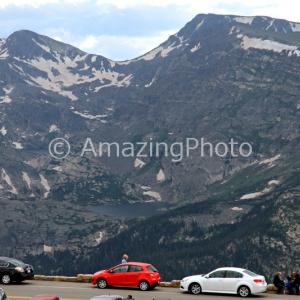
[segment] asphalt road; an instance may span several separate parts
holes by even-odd
[[[7,295],[10,300],[25,300],[40,294],[50,294],[59,296],[61,300],[88,300],[94,296],[107,294],[122,295],[125,300],[130,293],[135,300],[190,300],[194,299],[221,300],[242,299],[236,295],[231,296],[229,295],[208,294],[194,295],[182,292],[177,288],[166,288],[158,287],[151,291],[143,292],[136,288],[121,288],[119,287],[101,290],[89,283],[80,283],[58,282],[31,280],[33,281],[26,281],[20,284],[0,285],[5,290]],[[252,296],[248,299],[259,300],[282,299],[294,299],[296,296],[291,297],[286,295],[269,294],[266,293]]]

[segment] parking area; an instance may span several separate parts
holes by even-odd
[[[59,296],[61,300],[87,300],[95,296],[112,294],[122,295],[125,300],[130,293],[135,300],[187,300],[198,299],[217,300],[224,299],[222,300],[241,299],[239,296],[235,295],[231,296],[231,295],[206,294],[194,295],[182,292],[177,288],[169,288],[157,287],[156,289],[149,291],[141,291],[136,288],[118,288],[118,287],[101,290],[89,283],[56,282],[29,280],[31,281],[26,281],[20,284],[1,285],[5,290],[10,300],[19,299],[29,299],[34,296],[41,294],[52,294]],[[271,293],[266,293],[253,296],[247,299],[259,299],[263,300],[268,299],[281,299],[289,296],[278,295]]]

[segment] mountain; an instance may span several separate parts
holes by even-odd
[[[95,271],[95,261],[100,268],[107,267],[125,252],[138,260],[151,260],[156,267],[163,270],[164,278],[179,278],[190,273],[203,273],[216,266],[237,265],[251,268],[258,272],[273,274],[279,266],[284,272],[299,265],[299,227],[297,202],[299,198],[299,135],[300,92],[299,88],[300,24],[266,17],[250,17],[199,14],[177,33],[153,50],[133,60],[117,62],[98,55],[88,54],[76,48],[26,30],[19,31],[0,41],[0,111],[1,171],[0,186],[1,208],[0,252],[6,255],[25,257],[36,263],[38,271],[51,274],[70,274]],[[143,219],[118,219],[87,210],[88,206],[104,204],[134,204],[149,202],[168,202],[172,206],[165,214]],[[64,138],[70,145],[70,154],[61,160],[50,155],[49,146],[55,138]],[[58,143],[56,150],[67,150]],[[76,261],[76,266],[68,264],[69,260]],[[137,155],[144,145],[143,156]],[[100,143],[114,143],[109,146]]]

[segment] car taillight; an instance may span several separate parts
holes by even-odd
[[[24,269],[21,267],[16,267],[15,269],[20,272],[24,272]]]
[[[263,281],[260,279],[254,279],[254,282],[259,283]]]

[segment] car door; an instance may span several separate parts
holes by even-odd
[[[226,270],[226,275],[224,279],[224,291],[229,292],[237,292],[237,288],[238,284],[242,279],[243,278],[243,274],[239,272],[231,270]]]
[[[141,266],[131,265],[130,264],[129,269],[127,274],[128,278],[128,284],[131,286],[138,286],[138,284],[140,280],[143,270]]]
[[[225,275],[225,270],[217,270],[219,271],[214,271],[204,276],[203,283],[203,292],[220,292],[224,290],[223,282]]]
[[[8,264],[9,266],[8,262],[0,260],[0,275],[3,273],[8,270]]]
[[[109,271],[109,276],[107,279],[108,285],[112,285],[125,286],[128,284],[128,280],[126,275],[128,270],[128,266],[126,265],[124,266],[120,266],[112,269],[110,273]]]

